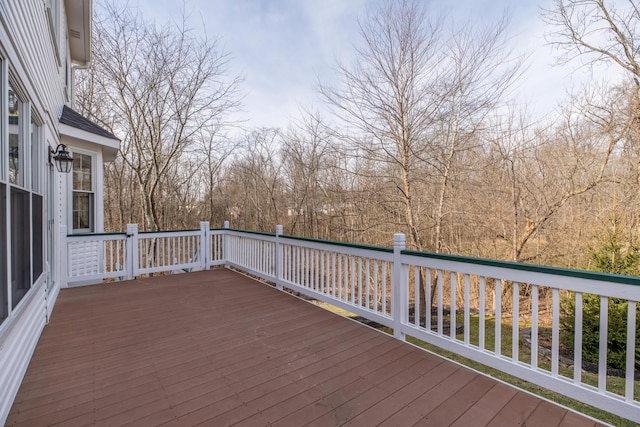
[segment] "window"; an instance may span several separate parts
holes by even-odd
[[[32,266],[32,276],[34,283],[44,271],[44,220],[43,199],[42,195],[32,194],[32,257],[33,261]]]
[[[9,104],[8,108],[9,118],[9,179],[10,183],[23,186],[24,184],[24,175],[22,166],[24,154],[24,146],[22,126],[23,124],[22,117],[22,102],[11,86],[9,86]]]
[[[36,113],[31,110],[30,142],[31,144],[31,188],[33,192],[31,194],[32,218],[32,279],[34,283],[44,271],[44,206],[42,192],[42,184],[41,180],[42,172],[46,167],[42,162],[43,160],[42,153],[44,146],[42,136],[41,127],[35,119]]]
[[[45,164],[41,164],[42,160],[41,152],[42,150],[43,144],[41,140],[41,129],[37,122],[33,119],[35,115],[32,111],[31,118],[30,134],[31,152],[31,189],[36,192],[41,193],[42,182],[40,181],[42,172],[45,168]]]
[[[79,153],[73,153],[73,178],[72,227],[74,232],[90,232],[94,231],[94,204],[93,173],[93,160],[92,156]]]
[[[19,81],[9,74],[6,63],[0,62],[0,94],[4,94],[9,101],[0,118],[0,129],[8,129],[7,133],[0,133],[0,146],[7,147],[8,152],[1,169],[9,172],[1,177],[0,188],[0,323],[11,316],[12,312],[24,298],[44,272],[44,205],[42,191],[42,171],[47,167],[43,163],[44,145],[42,139],[43,134],[39,117],[24,92],[19,90],[21,86]]]
[[[7,271],[7,241],[6,218],[7,199],[6,194],[6,184],[0,184],[0,325],[8,316],[8,309],[9,305],[8,300]]]
[[[30,205],[30,195],[27,191],[12,186],[11,191],[11,284],[12,308],[15,308],[31,287],[31,267],[30,252],[31,248],[30,215],[31,210]]]

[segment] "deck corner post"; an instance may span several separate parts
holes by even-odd
[[[135,278],[138,274],[138,224],[127,224],[126,259],[126,276],[127,280],[131,280]]]
[[[223,244],[222,251],[224,263],[224,268],[229,268],[230,266],[229,262],[230,254],[229,239],[228,230],[225,230],[224,234],[223,235]],[[229,221],[224,221],[223,226],[224,229],[229,229],[230,225]]]
[[[61,261],[59,265],[59,278],[60,288],[64,288],[68,287],[69,277],[68,278],[69,264],[73,258],[68,244],[67,231],[67,225],[60,225],[59,230],[59,245],[58,253],[62,256]]]
[[[405,339],[405,334],[402,330],[402,324],[406,322],[407,288],[407,281],[404,272],[407,271],[403,268],[402,259],[402,252],[406,247],[406,236],[402,233],[394,233],[393,261],[391,281],[391,314],[394,326],[393,329],[395,338],[404,341]]]
[[[283,290],[282,279],[283,266],[282,261],[282,247],[280,241],[280,237],[283,233],[283,225],[276,225],[275,238],[275,260],[276,286],[278,290]]]
[[[200,243],[199,247],[200,259],[200,270],[206,270],[209,268],[210,254],[210,246],[211,242],[210,235],[210,226],[208,221],[200,221]]]

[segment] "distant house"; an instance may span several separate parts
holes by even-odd
[[[0,0],[0,149],[0,423],[4,420],[19,386],[41,331],[46,323],[60,288],[57,269],[66,262],[66,249],[58,247],[60,233],[103,231],[103,162],[114,160],[120,143],[115,136],[73,110],[73,71],[75,67],[86,67],[91,59],[92,0]],[[60,172],[54,165],[63,147],[73,159],[71,172]]]

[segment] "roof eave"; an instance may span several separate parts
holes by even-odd
[[[73,63],[80,66],[89,66],[91,59],[91,45],[92,23],[92,0],[65,0],[65,8],[67,19],[68,35],[70,54]]]
[[[120,144],[120,140],[109,138],[86,131],[66,124],[60,123],[59,128],[60,135],[62,139],[71,138],[69,139],[95,144],[99,146],[103,154],[103,162],[110,162],[116,159]]]

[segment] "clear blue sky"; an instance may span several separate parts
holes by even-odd
[[[373,0],[187,0],[186,7],[190,15],[190,25],[200,31],[205,27],[209,37],[218,37],[232,57],[231,72],[244,74],[244,113],[237,117],[247,119],[246,126],[284,127],[292,116],[296,116],[300,105],[322,107],[315,89],[318,77],[324,82],[331,82],[336,58],[348,61],[352,52],[352,45],[358,36],[357,18],[362,17]],[[575,81],[576,75],[571,73],[572,67],[559,68],[552,66],[554,60],[550,48],[544,41],[545,28],[539,16],[540,7],[549,7],[551,0],[434,0],[430,2],[432,9],[444,11],[451,19],[463,21],[471,18],[487,23],[498,18],[506,11],[511,18],[509,32],[513,37],[513,48],[518,53],[530,53],[529,69],[519,84],[519,99],[530,104],[534,115],[540,115],[552,110]],[[179,15],[182,5],[180,0],[138,0],[138,5],[147,16],[160,22]]]

